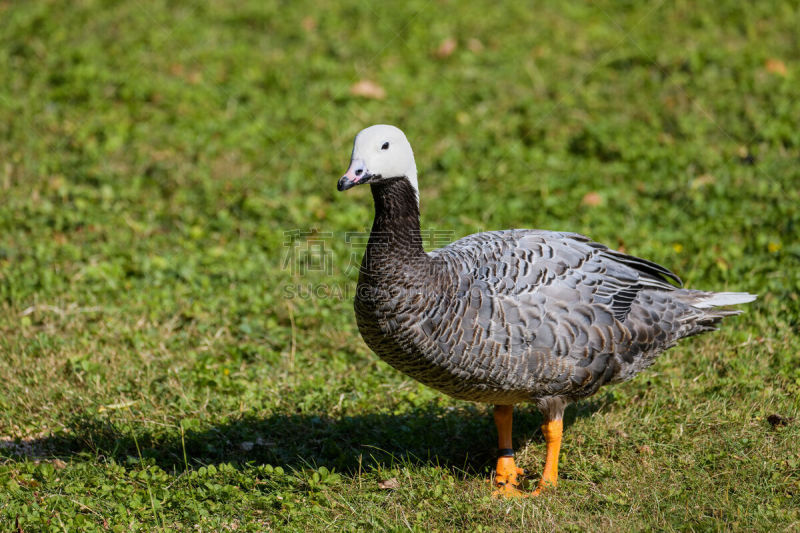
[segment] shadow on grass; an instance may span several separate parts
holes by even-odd
[[[377,467],[390,467],[399,463],[438,466],[468,473],[480,473],[493,466],[497,448],[496,434],[490,409],[469,404],[456,408],[447,408],[431,405],[407,414],[364,414],[334,418],[320,415],[280,414],[264,418],[246,416],[202,430],[184,429],[182,436],[180,427],[148,424],[126,419],[76,417],[63,433],[39,439],[27,439],[0,446],[0,456],[40,459],[54,458],[73,459],[102,456],[123,463],[137,463],[139,456],[169,472],[210,464],[229,463],[236,465],[263,464],[299,469],[322,466],[348,474]],[[542,417],[534,407],[524,406],[515,410],[514,427],[515,445],[520,448],[528,439],[543,440],[540,429]],[[570,406],[565,415],[565,426],[570,426],[576,418],[589,416],[612,401],[608,396]]]

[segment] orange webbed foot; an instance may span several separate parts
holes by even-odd
[[[539,481],[538,486],[530,495],[532,497],[540,496],[543,491],[549,491],[555,488],[557,484],[555,480],[547,480],[543,479]]]
[[[532,495],[532,493],[528,493],[510,485],[505,485],[498,488],[492,492],[492,498],[526,498]]]
[[[519,489],[521,482],[521,478],[525,473],[523,469],[516,467],[513,457],[500,457],[497,463],[496,474],[494,479],[494,483],[497,488],[491,495],[495,498],[501,497],[508,498],[526,497],[528,494]]]

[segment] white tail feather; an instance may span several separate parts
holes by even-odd
[[[714,293],[709,296],[701,298],[691,304],[693,307],[703,309],[714,307],[734,305],[746,303],[754,301],[757,297],[756,295],[740,292],[722,292],[718,293]]]

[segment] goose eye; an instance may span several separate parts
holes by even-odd
[[[389,146],[389,142],[384,142],[381,148],[381,150],[388,150]]]

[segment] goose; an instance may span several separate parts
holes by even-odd
[[[349,167],[336,186],[341,191],[369,183],[374,201],[374,220],[359,272],[354,307],[358,329],[367,346],[391,366],[420,382],[457,399],[493,404],[499,451],[494,476],[494,497],[534,496],[557,483],[564,410],[568,404],[595,394],[601,386],[627,381],[652,364],[658,355],[682,338],[717,329],[721,319],[741,312],[718,307],[752,302],[757,296],[740,292],[710,292],[683,288],[679,277],[659,264],[616,251],[576,233],[523,229],[484,232],[468,236],[426,254],[421,241],[417,170],[412,148],[404,133],[396,127],[378,124],[361,130],[355,138]],[[515,465],[512,441],[513,407],[519,403],[532,403],[542,412],[546,453],[544,471],[534,492],[521,490],[522,470]]]

